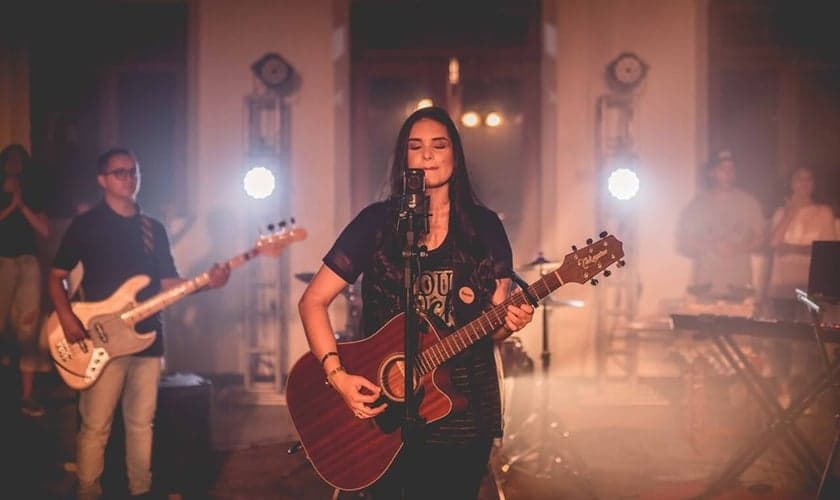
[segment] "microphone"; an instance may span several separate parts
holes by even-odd
[[[419,233],[424,234],[428,232],[428,199],[425,195],[425,173],[423,169],[415,168],[407,168],[404,173],[403,182],[403,200],[402,209],[406,214],[406,216],[412,218],[414,228]]]
[[[403,191],[405,199],[405,207],[409,210],[416,211],[421,205],[425,189],[425,175],[424,170],[416,168],[407,168],[404,174]]]

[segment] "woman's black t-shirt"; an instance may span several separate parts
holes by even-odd
[[[362,274],[362,332],[365,337],[372,335],[386,322],[402,310],[404,284],[401,272],[384,271],[381,256],[384,234],[389,231],[394,232],[397,222],[392,201],[375,203],[365,208],[348,224],[323,260],[326,265],[348,283],[353,283]],[[466,410],[453,413],[427,427],[426,443],[449,443],[468,442],[479,436],[501,437],[501,402],[492,340],[489,336],[449,361],[453,386],[469,401]],[[467,287],[476,290],[476,266],[456,262],[454,244],[451,230],[441,245],[421,260],[421,269],[415,283],[415,298],[417,309],[449,329],[457,328],[475,318],[490,302],[489,294],[464,303],[466,295],[458,292]],[[487,277],[492,280],[509,277],[512,269],[511,249],[506,233],[497,215],[488,209],[479,207],[473,217],[473,225],[487,256]],[[496,284],[491,282],[485,288],[493,290]]]

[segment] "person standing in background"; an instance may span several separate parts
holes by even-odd
[[[789,184],[789,192],[783,205],[777,208],[772,217],[770,236],[770,245],[772,252],[767,295],[772,316],[778,319],[799,320],[797,312],[800,308],[795,296],[795,288],[807,289],[812,245],[815,240],[836,240],[834,213],[829,205],[815,203],[813,196],[815,180],[813,170],[800,166],[791,173]]]
[[[796,300],[795,289],[807,290],[809,276],[812,242],[820,240],[833,240],[837,238],[833,212],[830,206],[816,203],[813,198],[815,179],[813,171],[804,167],[798,167],[792,173],[789,180],[789,192],[783,205],[777,208],[773,215],[769,241],[771,256],[770,270],[764,307],[769,316],[776,320],[797,321],[809,321],[807,309]],[[804,383],[811,369],[820,365],[812,345],[775,339],[772,348],[772,370],[779,383],[779,402],[786,407],[791,399],[791,393]]]
[[[715,155],[707,170],[710,188],[696,196],[682,212],[677,231],[679,252],[693,260],[692,284],[689,288],[690,293],[702,299],[721,299],[739,302],[753,293],[751,254],[761,249],[765,241],[765,220],[758,202],[752,195],[735,186],[736,168],[731,152],[724,150]]]
[[[48,220],[42,209],[42,197],[29,154],[24,147],[18,144],[13,144],[0,151],[0,244],[0,335],[9,327],[14,331],[20,347],[19,365],[21,385],[20,411],[25,415],[35,417],[44,415],[44,409],[33,397],[34,378],[35,372],[48,364],[39,349],[39,329],[41,317],[42,277],[38,255],[37,238],[47,238],[49,231]]]

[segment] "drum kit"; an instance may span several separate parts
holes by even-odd
[[[557,300],[549,297],[541,303],[542,312],[541,351],[540,355],[541,367],[539,378],[534,386],[540,391],[538,397],[529,399],[531,407],[529,414],[515,418],[506,415],[505,437],[500,448],[494,452],[490,466],[504,474],[516,469],[527,475],[546,480],[558,477],[561,473],[568,475],[578,483],[585,497],[595,498],[585,465],[574,445],[572,435],[556,413],[550,407],[549,401],[551,352],[549,346],[549,334],[548,311],[563,307],[584,308],[584,301],[575,299]],[[515,378],[523,373],[522,366],[527,364],[533,372],[533,363],[523,349],[521,340],[514,335],[503,342],[501,351],[502,363],[505,376],[514,378],[513,388],[517,386]],[[522,272],[537,272],[541,277],[557,268],[563,263],[546,259],[541,251],[534,260],[516,270]],[[511,401],[511,394],[505,394],[506,401]],[[501,487],[496,477],[497,488]]]

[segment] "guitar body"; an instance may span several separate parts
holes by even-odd
[[[319,360],[310,352],[297,361],[290,371],[286,392],[288,408],[304,449],[318,474],[329,484],[342,490],[357,490],[367,487],[381,477],[393,462],[402,447],[401,425],[403,416],[404,370],[404,314],[401,313],[390,320],[372,336],[363,340],[338,343],[337,348],[342,364],[349,373],[366,377],[383,389],[382,399],[389,405],[385,412],[373,419],[359,419],[353,414],[337,391],[325,382],[325,375]],[[419,413],[427,424],[442,419],[454,409],[465,408],[466,402],[463,397],[455,393],[449,378],[449,369],[444,365],[423,376],[416,385],[420,400]],[[441,337],[432,324],[426,321],[427,332],[421,336],[418,352],[438,341]]]
[[[82,390],[92,386],[111,359],[140,352],[150,346],[155,340],[156,332],[138,333],[128,324],[120,318],[120,314],[134,306],[136,302],[136,294],[148,285],[151,280],[146,276],[139,275],[129,279],[106,300],[97,302],[76,302],[71,304],[72,310],[84,325],[89,337],[81,342],[67,342],[56,313],[51,313],[45,322],[44,328],[48,338],[50,352],[59,374],[68,386],[77,390]]]

